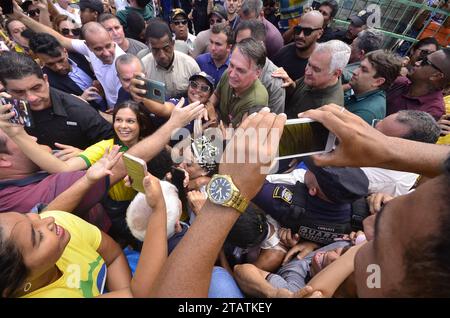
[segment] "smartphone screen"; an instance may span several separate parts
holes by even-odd
[[[4,15],[5,14],[9,14],[13,13],[13,5],[12,1],[14,0],[0,0],[0,5],[2,9]]]
[[[13,107],[10,111],[14,113],[14,117],[12,117],[9,121],[14,124],[18,124],[22,125],[26,127],[33,127],[33,123],[30,109],[28,101],[16,99],[12,99],[1,97],[0,101],[3,105],[7,104],[11,104]]]
[[[331,151],[335,141],[335,136],[329,132],[329,130],[320,123],[309,119],[295,119],[293,120],[288,120],[285,125],[279,144],[279,157],[276,159],[285,159],[310,155]]]
[[[141,159],[125,153],[123,156],[123,160],[126,167],[128,176],[132,179],[132,188],[142,193],[145,193],[145,190],[143,186],[143,180],[145,176],[145,172],[147,171],[147,167],[145,161]]]

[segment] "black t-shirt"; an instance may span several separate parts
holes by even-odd
[[[275,56],[272,60],[273,63],[279,67],[283,67],[286,71],[290,77],[294,81],[304,76],[306,66],[308,62],[308,59],[304,59],[300,58],[296,55],[296,50],[295,43],[291,43],[283,47]]]
[[[335,32],[334,32],[330,38],[329,39],[329,40],[333,39],[342,41],[348,44],[349,45],[351,45],[353,41],[352,39],[348,39],[346,36],[347,30],[339,30]]]

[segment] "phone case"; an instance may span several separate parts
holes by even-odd
[[[147,171],[147,167],[145,161],[139,158],[126,153],[123,156],[123,160],[127,170],[128,175],[132,180],[132,186],[135,190],[140,192],[145,193],[145,190],[143,184],[143,180],[145,176],[145,172]]]
[[[143,79],[146,83],[146,98],[156,101],[160,103],[164,104],[165,100],[165,83],[160,82],[149,79]]]

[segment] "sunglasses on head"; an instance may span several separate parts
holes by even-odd
[[[30,10],[27,12],[28,16],[33,17],[31,16],[36,16],[40,14],[40,10],[38,7],[37,9],[31,10]]]
[[[174,20],[172,23],[178,26],[179,25],[185,25],[189,22],[186,20]]]
[[[195,89],[199,89],[202,92],[206,93],[210,91],[210,86],[206,85],[203,85],[193,80],[190,81],[190,86]]]
[[[217,23],[222,23],[223,20],[221,19],[210,19],[209,22],[210,25],[213,25]]]
[[[305,28],[298,25],[294,27],[294,33],[298,35],[302,33],[303,31],[304,36],[310,36],[312,33],[314,31],[322,29],[323,28]]]
[[[425,56],[420,62],[420,66],[422,66],[423,67],[428,65],[434,68],[440,72],[443,73],[442,70],[430,61],[429,60],[427,56]]]
[[[69,35],[71,33],[75,36],[79,36],[81,33],[81,28],[70,29],[68,28],[62,28],[61,30],[61,34],[65,36]]]

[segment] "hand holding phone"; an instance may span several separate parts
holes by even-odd
[[[132,183],[131,185],[133,189],[142,193],[146,193],[143,185],[143,180],[147,173],[147,169],[146,162],[140,158],[133,156],[129,154],[125,153],[123,156],[123,160],[126,167],[129,178],[131,178]]]
[[[145,86],[139,85],[138,88],[145,90],[146,90],[146,94],[141,96],[154,101],[164,104],[165,100],[165,92],[166,88],[165,87],[165,83],[137,76],[136,78],[140,80],[145,82]]]
[[[18,124],[22,125],[26,127],[33,127],[33,123],[31,115],[31,111],[28,102],[24,100],[15,99],[3,97],[0,97],[0,104],[5,105],[9,104],[13,106],[10,111],[14,113],[14,116],[9,119],[10,122],[14,124]]]

